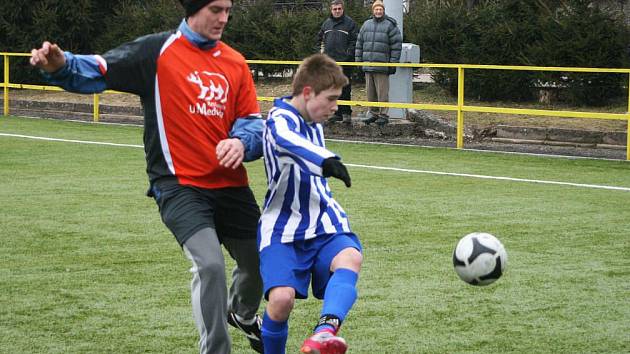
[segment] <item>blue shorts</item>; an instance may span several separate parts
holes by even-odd
[[[269,291],[275,287],[290,287],[296,290],[296,298],[303,299],[308,298],[308,287],[312,277],[312,288],[313,296],[323,300],[324,292],[331,275],[330,266],[334,257],[343,250],[347,248],[354,248],[361,252],[362,248],[358,237],[353,233],[341,233],[317,237],[309,240],[302,240],[291,243],[273,243],[263,249],[260,254],[260,268],[263,281],[265,298],[268,300]]]

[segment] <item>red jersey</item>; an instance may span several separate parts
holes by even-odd
[[[141,96],[145,115],[145,126],[144,139],[148,173],[152,183],[161,178],[175,178],[179,184],[196,186],[210,189],[228,187],[246,186],[248,182],[246,171],[242,165],[233,170],[219,166],[216,156],[216,145],[222,140],[227,138],[237,118],[260,115],[255,88],[250,70],[242,55],[221,41],[211,49],[200,49],[179,32],[149,35],[123,45],[103,55],[107,65],[105,76],[108,88],[135,93]]]

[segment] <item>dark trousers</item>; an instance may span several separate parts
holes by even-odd
[[[352,66],[342,66],[343,71],[345,76],[349,79],[349,84],[343,87],[342,92],[339,98],[341,100],[351,100],[351,80],[353,68]],[[341,116],[346,114],[351,116],[352,112],[351,106],[347,105],[339,105],[337,110],[336,115]]]

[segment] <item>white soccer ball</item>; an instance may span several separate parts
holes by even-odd
[[[491,284],[502,276],[506,270],[507,262],[507,253],[502,243],[494,236],[488,233],[478,232],[474,232],[463,237],[458,243],[453,253],[453,264],[456,272],[461,279],[469,284],[481,286]]]

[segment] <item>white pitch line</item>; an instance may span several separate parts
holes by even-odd
[[[500,180],[519,182],[523,182],[543,184],[561,185],[588,188],[626,191],[630,191],[630,187],[623,187],[602,185],[586,184],[566,182],[556,181],[539,180],[496,176],[481,175],[460,173],[446,172],[423,170],[406,169],[400,168],[386,167],[355,164],[348,163],[345,165],[349,166],[381,170],[387,170],[400,172],[421,173],[425,174],[442,175],[461,177],[466,177],[483,179]]]
[[[576,183],[556,181],[539,180],[508,177],[470,174],[460,173],[409,169],[377,166],[347,163],[346,166],[372,169],[402,172],[441,175],[485,179],[532,183],[569,186],[585,188],[600,189],[609,190],[630,191],[630,187],[624,187],[601,185]],[[125,144],[67,139],[63,139],[15,134],[0,133],[0,136],[14,137],[21,138],[38,140],[64,142],[99,145],[124,147],[143,148],[143,145]]]
[[[326,141],[331,141],[341,143],[366,144],[373,145],[396,146],[410,147],[428,149],[441,149],[463,151],[477,152],[495,154],[519,155],[549,158],[580,159],[591,160],[614,161],[624,161],[619,159],[587,156],[562,155],[558,154],[540,153],[520,152],[514,151],[492,150],[469,148],[458,148],[447,146],[436,146],[400,143],[393,143],[373,141],[366,141],[342,139],[326,139]]]
[[[44,137],[23,135],[17,134],[0,133],[0,136],[16,137],[21,138],[37,140],[51,141],[64,142],[76,143],[85,144],[102,145],[111,146],[128,147],[139,148],[143,148],[143,145],[125,144],[114,143],[104,142],[88,141],[68,139],[63,139]]]

